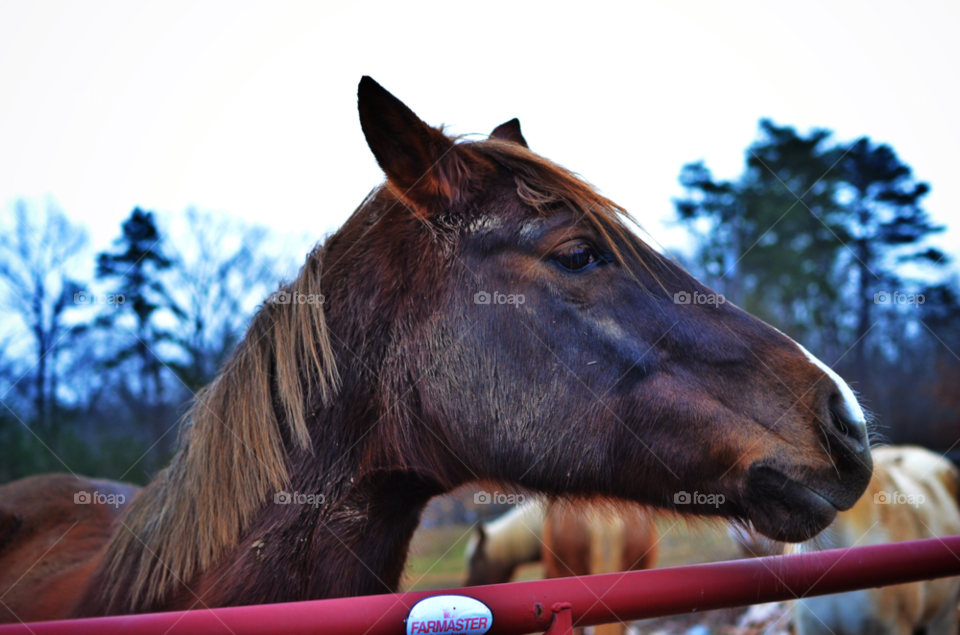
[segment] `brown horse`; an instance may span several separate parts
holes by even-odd
[[[310,254],[298,276],[263,305],[217,379],[197,397],[173,461],[128,505],[92,576],[65,605],[77,616],[291,601],[394,592],[421,512],[429,499],[475,480],[513,485],[550,496],[606,497],[693,514],[747,519],[767,536],[800,541],[816,534],[856,501],[870,479],[871,465],[864,414],[845,382],[785,335],[729,304],[699,302],[710,290],[637,238],[627,227],[625,212],[578,177],[528,150],[515,119],[497,128],[488,140],[459,141],[428,125],[372,79],[362,79],[358,97],[361,128],[387,182],[372,191],[341,229]],[[676,504],[680,490],[723,496],[726,504]],[[25,593],[4,619],[32,612],[38,593]],[[45,562],[51,576],[61,563]]]
[[[655,566],[659,551],[659,535],[653,518],[650,514],[637,509],[620,506],[584,504],[572,505],[556,504],[549,507],[543,531],[545,577],[552,578],[647,569]],[[594,627],[594,635],[620,635],[626,631],[624,623],[617,622]],[[584,630],[574,624],[573,635],[579,635]]]
[[[76,477],[65,473],[39,477],[31,477],[0,487],[0,603],[0,621],[10,621],[11,615],[6,607],[16,607],[16,616],[24,622],[69,616],[69,610],[76,602],[77,594],[98,564],[104,548],[114,533],[116,518],[140,490],[136,486]]]
[[[547,578],[647,569],[655,566],[659,553],[659,535],[651,514],[635,509],[588,504],[566,505],[560,504],[549,507],[543,533],[545,574]]]
[[[579,502],[575,504],[553,503],[537,498],[514,509],[489,524],[479,524],[466,549],[468,572],[466,586],[503,583],[509,582],[519,565],[542,560],[547,578],[648,569],[655,565],[659,553],[658,546],[659,538],[653,516],[634,507]],[[595,632],[610,635],[623,633],[621,622],[594,628]],[[579,635],[583,629],[574,627],[574,634]]]
[[[618,571],[652,568],[656,562],[658,534],[652,516],[632,510],[617,509],[580,504],[570,505],[552,505],[538,497],[517,507],[491,522],[478,525],[465,550],[468,570],[465,586],[487,585],[509,582],[520,565],[543,561],[547,578],[581,575],[607,570]]]

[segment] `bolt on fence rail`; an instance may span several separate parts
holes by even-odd
[[[289,603],[6,625],[0,626],[0,635],[113,635],[123,633],[145,635],[222,633],[232,635],[313,635],[323,633],[367,635],[399,635],[406,632],[406,617],[416,602],[435,595],[462,595],[478,599],[490,608],[494,619],[489,634],[514,635],[548,630],[556,610],[558,632],[569,617],[579,626],[635,620],[814,596],[960,575],[960,535],[890,544],[641,571],[515,583],[428,592],[416,592]],[[569,603],[570,612],[562,610]]]

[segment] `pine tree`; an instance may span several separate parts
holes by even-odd
[[[114,363],[118,364],[130,358],[138,358],[140,362],[140,396],[143,404],[151,401],[149,386],[153,387],[152,396],[154,403],[162,401],[161,361],[159,357],[158,344],[168,338],[168,334],[155,323],[154,316],[163,308],[175,310],[160,275],[174,263],[163,254],[162,236],[157,228],[153,213],[136,207],[122,225],[122,235],[114,242],[119,248],[115,251],[106,251],[98,255],[96,275],[98,279],[112,280],[115,286],[110,292],[124,296],[124,302],[119,308],[108,310],[100,320],[102,326],[113,325],[123,314],[132,314],[135,318],[135,341],[119,352]]]
[[[695,232],[699,240],[695,264],[708,283],[738,305],[806,341],[823,337],[831,331],[838,290],[835,265],[845,232],[834,220],[836,178],[830,172],[835,161],[828,148],[829,133],[818,129],[803,137],[790,127],[780,127],[766,120],[760,122],[760,139],[747,149],[745,172],[735,181],[715,181],[702,162],[684,166],[680,178],[688,197],[675,202],[680,220]],[[836,339],[836,335],[826,335],[827,340]]]
[[[843,206],[843,223],[849,229],[857,273],[857,320],[856,339],[862,344],[857,347],[857,367],[861,377],[865,377],[869,366],[868,332],[871,328],[875,292],[903,292],[904,282],[895,267],[898,263],[921,260],[941,267],[947,260],[940,251],[928,248],[914,248],[930,235],[945,229],[931,223],[928,215],[920,206],[920,201],[931,191],[927,184],[913,180],[911,168],[900,161],[893,149],[886,145],[873,145],[868,138],[860,138],[843,152],[835,170],[848,194],[849,202]]]

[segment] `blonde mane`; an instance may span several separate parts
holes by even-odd
[[[303,450],[312,448],[304,407],[315,394],[327,403],[337,391],[339,379],[321,302],[299,303],[299,296],[319,298],[323,268],[323,246],[319,246],[310,253],[297,278],[268,299],[253,318],[247,332],[217,378],[198,394],[183,423],[177,452],[170,466],[161,472],[132,503],[107,548],[104,560],[109,581],[100,596],[112,612],[141,610],[162,600],[166,594],[216,563],[230,549],[236,546],[244,529],[271,494],[288,486],[289,480],[280,422],[274,410],[277,401],[292,442]],[[122,596],[129,599],[126,606],[114,606]],[[137,572],[132,581],[124,574],[132,568]]]

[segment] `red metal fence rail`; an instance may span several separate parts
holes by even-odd
[[[405,620],[412,605],[428,596],[457,594],[476,598],[491,608],[493,615],[491,634],[520,634],[547,630],[555,603],[570,603],[573,622],[581,626],[657,617],[822,595],[907,582],[960,575],[960,535],[884,545],[642,571],[516,583],[431,592],[417,592],[291,603],[0,626],[0,635],[51,635],[56,634],[107,635],[130,633],[141,635],[187,634],[272,635],[313,635],[317,634],[398,635],[406,632]]]

